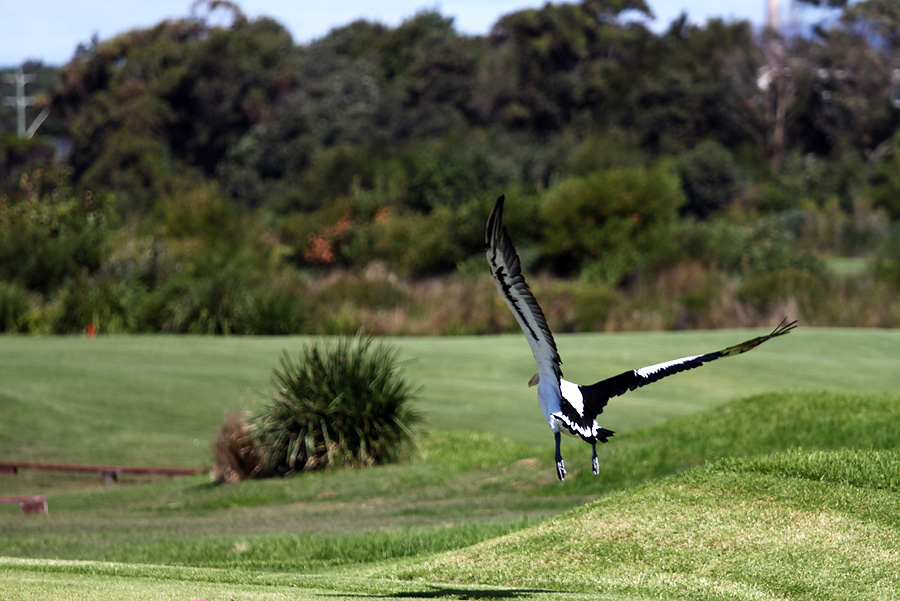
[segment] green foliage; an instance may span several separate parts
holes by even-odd
[[[780,269],[791,268],[820,275],[824,272],[824,264],[821,258],[808,253],[796,252],[795,243],[806,216],[800,211],[787,211],[760,219],[749,228],[746,234],[744,251],[739,259],[740,269],[746,274],[758,274],[769,273]]]
[[[535,284],[535,293],[541,301],[555,332],[584,332],[603,331],[607,329],[615,310],[626,304],[622,296],[613,288],[602,283],[602,279],[591,269],[595,263],[584,268],[580,280],[569,282],[558,282],[548,286]]]
[[[8,194],[15,197],[23,184],[27,188],[29,184],[27,174],[45,165],[50,165],[52,161],[54,152],[52,145],[41,139],[21,139],[14,135],[6,134],[0,136],[0,195]],[[26,175],[26,180],[22,181],[22,175]]]
[[[86,332],[89,324],[93,324],[95,331],[106,333],[116,333],[133,332],[139,329],[141,314],[141,293],[138,288],[130,287],[127,282],[118,282],[103,278],[88,278],[82,276],[72,278],[59,290],[50,308],[50,327],[52,332],[61,334]]]
[[[233,245],[240,242],[241,230],[246,228],[248,222],[241,223],[241,210],[220,193],[217,186],[213,184],[206,184],[184,189],[175,194],[158,198],[155,207],[155,215],[160,233],[171,239],[199,239],[205,241],[210,247]]]
[[[702,219],[731,205],[741,192],[742,178],[739,168],[730,152],[716,141],[706,140],[676,160],[676,169],[681,179],[687,201],[682,209],[682,213]]]
[[[253,421],[254,433],[260,453],[260,476],[277,476],[341,465],[364,467],[398,460],[412,436],[411,427],[420,417],[407,405],[413,397],[411,386],[398,374],[397,351],[358,334],[340,339],[332,345],[323,346],[312,344],[304,348],[297,363],[285,352],[273,376],[275,391],[270,406]]]
[[[306,331],[311,310],[303,294],[302,287],[290,282],[271,286],[250,280],[244,266],[231,262],[209,272],[193,272],[171,284],[163,293],[164,297],[163,320],[160,326],[161,331],[177,333],[257,335],[286,335]]]
[[[209,334],[238,334],[249,333],[249,323],[252,313],[252,299],[250,273],[245,266],[233,261],[224,261],[210,258],[199,263],[188,266],[170,285],[166,293],[170,301],[166,306],[166,313],[162,327],[164,331]]]
[[[407,275],[417,277],[448,271],[483,249],[483,216],[488,212],[486,201],[474,201],[458,207],[442,206],[427,214],[409,212],[389,219],[375,226],[373,250],[376,257],[386,260],[393,268]]]
[[[900,228],[894,226],[885,238],[884,242],[876,254],[876,261],[874,271],[877,276],[892,284],[895,288],[900,288]]]
[[[898,217],[896,82],[892,81],[896,14],[884,0],[858,2],[808,36],[783,37],[777,52],[745,22],[675,20],[660,34],[632,17],[650,14],[645,1],[593,0],[516,11],[501,17],[487,36],[462,35],[437,11],[422,11],[394,27],[358,20],[308,44],[294,44],[285,28],[268,18],[249,18],[231,3],[204,1],[193,14],[83,45],[58,73],[34,64],[40,90],[60,76],[52,100],[55,133],[71,141],[70,168],[53,165],[56,148],[47,141],[0,139],[0,281],[26,289],[34,306],[23,327],[30,331],[79,331],[86,319],[103,321],[106,331],[256,333],[387,331],[464,333],[505,330],[507,323],[488,307],[476,311],[464,298],[481,298],[474,283],[451,311],[422,315],[420,299],[388,309],[349,299],[315,301],[319,279],[335,269],[361,273],[374,263],[406,278],[483,274],[483,224],[492,199],[505,192],[510,199],[508,224],[527,270],[581,278],[556,298],[582,306],[575,286],[599,284],[584,300],[592,315],[558,312],[566,329],[736,324],[772,305],[758,294],[733,294],[772,273],[802,272],[823,282],[820,256],[872,255]],[[890,326],[900,319],[890,302],[876,318],[867,308],[890,285],[893,258],[877,260],[879,280],[860,277],[856,303],[844,281],[827,289],[853,306],[817,313]],[[679,288],[670,281],[694,270],[709,275]],[[774,60],[781,73],[764,85]],[[742,306],[723,321],[724,305]],[[150,236],[158,252],[142,247]],[[114,207],[124,226],[115,229]]]
[[[725,92],[724,79],[699,68],[699,73],[675,70],[665,70],[649,73],[634,86],[629,103],[635,108],[629,125],[635,132],[643,147],[656,152],[675,153],[699,142],[704,135],[716,135],[715,126],[719,116],[725,108],[722,97]]]
[[[403,205],[426,211],[445,206],[458,207],[471,201],[473,192],[484,190],[502,190],[513,182],[514,170],[510,165],[492,153],[487,140],[482,136],[453,136],[432,144],[421,144],[408,148],[402,159],[408,170],[406,190]]]
[[[28,291],[18,284],[0,282],[0,332],[14,333],[27,331],[27,316],[32,307],[32,303]]]
[[[339,274],[318,290],[315,296],[314,310],[315,322],[314,331],[327,335],[351,335],[361,330],[372,331],[362,325],[362,313],[367,312],[389,311],[412,309],[414,302],[410,295],[389,279],[378,277],[359,277],[348,274]]]
[[[332,306],[345,302],[350,302],[359,307],[378,308],[392,308],[407,305],[411,302],[409,295],[389,279],[379,278],[356,278],[345,275],[339,275],[332,281],[327,283],[317,294],[317,303]]]
[[[579,178],[568,178],[547,192],[541,208],[541,217],[544,222],[543,251],[560,271],[576,272],[584,262],[601,259],[604,264],[617,267],[611,272],[599,274],[606,281],[614,285],[625,275],[658,260],[667,253],[666,242],[670,228],[676,222],[679,210],[685,200],[677,178],[665,165],[659,164],[651,169],[637,168],[614,169]]]
[[[696,260],[730,274],[753,277],[788,269],[810,273],[818,277],[824,275],[825,269],[822,259],[810,253],[798,251],[796,241],[802,229],[806,215],[802,212],[787,211],[740,225],[725,219],[712,219],[700,222],[692,221],[681,221],[673,231],[671,241],[675,252],[670,258],[674,260],[683,259]]]
[[[884,209],[890,215],[893,220],[900,218],[900,129],[894,134],[889,147],[876,163],[869,192],[874,206]]]
[[[797,302],[799,311],[798,318],[803,319],[810,315],[815,313],[815,306],[820,303],[829,293],[829,287],[823,279],[811,273],[794,269],[782,269],[754,277],[744,282],[737,291],[737,297],[744,303],[766,313],[776,308],[778,304],[791,300]]]
[[[237,15],[229,28],[214,27],[199,18],[166,21],[153,28],[133,30],[85,50],[63,69],[54,103],[65,111],[74,145],[73,164],[78,180],[93,187],[115,189],[126,206],[147,210],[159,195],[176,186],[185,165],[209,177],[216,173],[227,154],[249,127],[266,119],[269,105],[291,87],[296,54],[288,31],[273,21],[263,18],[251,21]]]
[[[261,335],[283,335],[296,334],[309,331],[313,310],[309,301],[306,288],[303,283],[290,278],[286,278],[274,282],[260,284],[253,292],[253,306],[245,333]]]
[[[111,229],[116,217],[107,198],[89,193],[77,194],[66,187],[55,188],[56,183],[51,183],[51,191],[44,193],[42,180],[33,181],[27,195],[18,199],[7,197],[0,198],[0,280],[16,283],[31,290],[46,293],[65,283],[69,278],[97,271],[109,254]]]
[[[528,129],[543,134],[560,129],[591,112],[601,113],[607,107],[613,110],[622,93],[623,81],[633,77],[633,70],[639,69],[649,35],[642,26],[625,26],[619,20],[620,13],[629,8],[649,13],[645,3],[593,2],[578,4],[548,4],[541,8],[524,10],[502,16],[495,26],[489,39],[493,50],[486,57],[482,78],[483,82],[474,97],[480,111],[507,127]]]
[[[584,138],[575,148],[572,152],[569,160],[568,171],[571,176],[586,176],[598,171],[624,167],[631,168],[644,166],[646,159],[645,153],[622,131],[610,131],[599,133],[593,132]]]
[[[116,200],[117,208],[124,213],[144,213],[150,211],[160,199],[170,193],[175,183],[176,173],[185,168],[174,160],[166,144],[158,140],[148,140],[142,132],[122,130],[111,133],[105,145],[105,152],[91,162],[79,176],[80,183],[87,189],[108,190]]]

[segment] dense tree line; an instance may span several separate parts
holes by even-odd
[[[644,24],[651,11],[642,0],[585,0],[508,13],[484,37],[459,35],[450,19],[426,10],[394,28],[359,20],[306,45],[296,45],[282,25],[268,18],[248,19],[234,3],[208,2],[206,11],[226,11],[228,26],[199,13],[82,46],[60,72],[51,96],[56,130],[73,144],[67,166],[53,166],[49,144],[4,138],[0,156],[3,231],[0,235],[0,325],[9,330],[76,331],[92,319],[120,331],[288,332],[313,330],[342,319],[321,278],[338,267],[358,273],[377,264],[405,279],[480,272],[484,215],[498,193],[510,195],[508,219],[527,266],[600,288],[613,305],[664,295],[664,275],[692,265],[706,274],[681,295],[694,320],[725,296],[741,298],[764,314],[760,278],[778,276],[785,298],[840,288],[824,258],[866,256],[865,286],[898,285],[895,225],[900,216],[900,16],[891,0],[830,3],[834,19],[794,35],[755,31],[749,23],[717,21],[695,26],[682,17],[657,35]],[[379,304],[377,290],[367,288],[351,308]],[[396,308],[412,292],[394,288],[385,304]],[[488,319],[478,331],[505,327]],[[611,326],[601,320],[574,328]]]

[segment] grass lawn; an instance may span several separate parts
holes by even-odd
[[[736,598],[880,598],[899,591],[897,529],[900,400],[892,396],[900,383],[900,333],[893,331],[801,329],[738,358],[725,359],[613,400],[600,422],[618,435],[599,449],[603,469],[597,479],[589,474],[589,446],[569,438],[562,447],[571,475],[564,484],[556,483],[551,439],[526,382],[535,368],[522,336],[392,339],[406,361],[406,375],[422,389],[416,405],[426,416],[414,453],[401,464],[357,471],[336,471],[216,487],[204,476],[183,478],[125,477],[117,485],[103,485],[98,476],[28,472],[0,477],[0,494],[46,493],[51,507],[47,516],[22,516],[14,506],[0,506],[0,589],[3,599],[106,599],[535,598]],[[270,374],[283,348],[295,353],[306,340],[297,338],[146,337],[0,338],[0,455],[3,459],[180,466],[209,465],[211,440],[227,409],[253,410],[267,399]],[[719,331],[559,336],[566,378],[587,383],[627,369],[725,347],[761,332]]]

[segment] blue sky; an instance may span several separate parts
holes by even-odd
[[[98,0],[1,0],[0,5],[0,66],[16,65],[27,59],[39,59],[50,65],[62,65],[70,60],[78,44],[88,42],[96,33],[102,40],[131,29],[148,27],[168,18],[184,17],[190,13],[192,0],[158,0],[148,1]],[[264,0],[238,0],[237,4],[250,17],[266,15],[283,24],[292,34],[297,43],[306,43],[324,35],[334,27],[362,18],[394,26],[421,10],[435,9],[445,16],[452,17],[458,31],[468,34],[485,34],[499,16],[525,8],[535,8],[546,4],[544,0],[366,0],[302,0],[286,1]],[[662,30],[682,12],[686,12],[693,23],[704,23],[708,18],[747,19],[759,24],[764,20],[765,0],[648,0],[658,19],[648,24],[656,31]],[[782,5],[788,7],[790,0],[782,0]]]

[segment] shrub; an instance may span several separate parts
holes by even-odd
[[[317,303],[333,306],[337,306],[345,302],[351,302],[359,307],[374,308],[391,308],[410,305],[410,296],[388,278],[365,278],[353,276],[349,274],[339,274],[325,284],[316,296]]]
[[[770,273],[780,270],[791,269],[821,276],[826,270],[823,261],[817,256],[807,253],[799,252],[796,248],[796,240],[804,222],[803,213],[796,211],[785,211],[762,218],[752,224],[745,238],[745,246],[740,258],[741,271],[748,277]]]
[[[1,134],[0,139],[0,195],[6,194],[14,196],[19,191],[22,183],[22,175],[42,168],[46,169],[53,164],[54,147],[49,141],[36,138],[24,139],[12,134]]]
[[[328,335],[351,335],[361,329],[371,332],[374,331],[364,326],[362,319],[363,313],[411,308],[412,302],[410,296],[387,277],[364,277],[343,273],[331,278],[324,283],[314,298],[316,320],[315,327],[317,332]]]
[[[483,232],[478,235],[467,236],[461,231],[467,224],[462,223],[457,211],[445,205],[427,214],[408,212],[391,217],[376,227],[373,243],[375,255],[386,262],[392,269],[412,277],[421,277],[449,271],[459,262],[467,258],[483,237]],[[481,218],[473,222],[480,224]]]
[[[204,257],[196,264],[187,266],[169,285],[164,293],[167,298],[164,321],[162,326],[165,331],[175,333],[214,334],[247,334],[253,310],[253,301],[250,289],[253,284],[248,266],[227,258]]]
[[[14,283],[6,283],[0,282],[0,332],[21,332],[26,331],[26,317],[31,307],[31,302],[27,290]]]
[[[900,133],[897,133],[890,149],[881,159],[875,167],[868,193],[872,200],[874,206],[885,210],[892,219],[900,218]]]
[[[126,281],[114,281],[104,278],[91,278],[80,276],[71,279],[59,291],[50,304],[49,314],[52,331],[59,334],[84,332],[90,323],[98,330],[107,333],[121,333],[137,331],[142,320],[140,306],[145,294],[141,288]]]
[[[873,267],[874,273],[882,280],[887,282],[894,287],[900,288],[900,225],[896,224],[889,229],[889,232],[875,256],[875,261]]]
[[[541,208],[541,218],[544,224],[543,251],[559,272],[576,273],[583,263],[614,256],[623,264],[611,273],[594,274],[612,284],[625,273],[642,269],[669,255],[671,251],[667,246],[671,236],[669,231],[677,219],[679,209],[685,200],[677,177],[662,163],[651,169],[637,168],[613,169],[578,178],[568,178],[547,192]]]
[[[257,287],[252,297],[252,308],[247,324],[247,333],[261,335],[284,335],[303,333],[308,326],[310,310],[310,303],[307,299],[305,288],[302,283],[286,278],[281,280],[272,282],[271,287],[264,285]]]
[[[534,285],[535,294],[540,299],[548,321],[554,331],[561,332],[605,331],[609,319],[615,310],[623,304],[622,296],[614,289],[596,281],[586,275],[579,280],[547,280],[543,278],[535,278]]]
[[[787,268],[760,275],[745,281],[737,291],[737,296],[740,301],[763,313],[772,311],[782,302],[790,300],[796,302],[801,313],[799,317],[804,318],[814,315],[816,306],[821,304],[823,300],[829,296],[829,290],[826,282],[821,278],[809,272]]]
[[[411,441],[411,427],[420,417],[408,405],[414,394],[410,386],[398,373],[397,351],[367,337],[357,335],[353,337],[342,337],[333,344],[308,344],[295,363],[286,351],[273,375],[274,396],[268,408],[254,419],[254,433],[260,449],[260,476],[276,476],[340,465],[361,467],[399,459],[406,444]]]
[[[676,163],[676,169],[682,181],[682,186],[688,201],[682,209],[683,213],[703,218],[730,205],[740,193],[742,177],[738,166],[732,154],[718,142],[707,140],[699,144],[693,149],[679,158]]]
[[[97,271],[105,259],[109,249],[111,222],[116,218],[106,198],[88,193],[78,195],[63,187],[50,194],[36,194],[20,200],[4,199],[0,204],[0,280],[16,282],[34,292],[51,293],[73,276]],[[29,183],[37,189],[46,185],[34,177]]]
[[[697,262],[725,273],[753,277],[784,269],[793,269],[821,275],[825,270],[823,261],[814,255],[798,251],[796,242],[799,232],[803,227],[803,214],[794,210],[767,216],[745,224],[739,224],[723,219],[715,218],[704,221],[682,220],[672,231],[671,242],[673,249],[670,259]]]

